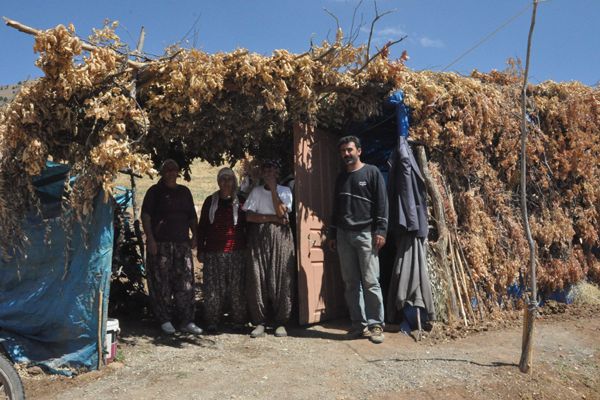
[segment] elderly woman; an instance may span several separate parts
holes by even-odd
[[[279,165],[273,161],[266,161],[262,163],[261,173],[264,184],[256,187],[252,190],[243,207],[247,212],[248,229],[249,265],[247,272],[246,288],[249,309],[252,322],[256,327],[251,333],[251,337],[260,337],[265,335],[265,325],[269,312],[272,311],[272,317],[276,327],[275,336],[281,337],[288,335],[285,326],[289,319],[292,307],[292,294],[294,271],[294,249],[291,229],[289,225],[288,214],[292,208],[292,194],[289,188],[276,184],[279,173]]]
[[[227,309],[234,324],[240,326],[247,322],[247,317],[245,295],[245,251],[246,246],[245,233],[245,213],[241,208],[241,203],[236,194],[237,190],[237,181],[234,172],[229,168],[223,168],[218,172],[217,179],[219,190],[207,197],[202,206],[197,235],[198,241],[198,260],[203,262],[203,276],[204,318],[209,331],[216,331],[224,313]]]

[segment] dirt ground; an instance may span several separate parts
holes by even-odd
[[[376,346],[365,339],[345,340],[344,334],[349,322],[340,321],[304,328],[291,328],[289,338],[276,338],[271,335],[257,339],[231,331],[216,335],[164,337],[152,322],[121,321],[122,330],[119,344],[120,362],[114,362],[103,369],[70,378],[46,375],[34,369],[21,371],[29,399],[283,399],[507,399],[600,399],[600,306],[553,306],[544,309],[535,326],[534,368],[531,375],[523,375],[518,368],[522,332],[518,315],[466,329],[437,326],[418,343],[411,337],[397,332],[398,326],[387,326],[385,343]]]

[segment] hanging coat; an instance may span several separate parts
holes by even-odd
[[[432,294],[427,265],[427,247],[425,241],[428,234],[428,217],[426,200],[425,183],[418,165],[406,137],[401,135],[398,138],[398,145],[390,161],[390,173],[388,183],[388,190],[390,206],[390,228],[394,233],[396,240],[396,249],[397,253],[389,289],[387,303],[387,317],[391,320],[395,320],[397,315],[407,304],[425,309],[430,320],[435,319],[435,313]]]
[[[428,234],[428,217],[426,200],[425,195],[425,183],[420,170],[406,137],[399,135],[397,147],[390,160],[390,169],[388,181],[388,195],[390,207],[390,229],[399,232],[416,232],[416,236],[420,238],[426,238]]]

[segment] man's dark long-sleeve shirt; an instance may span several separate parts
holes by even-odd
[[[342,171],[336,179],[334,197],[332,224],[329,230],[329,239],[336,239],[337,228],[355,231],[364,231],[369,230],[378,235],[386,236],[388,221],[388,203],[386,187],[382,174],[377,167],[367,164],[353,172]]]

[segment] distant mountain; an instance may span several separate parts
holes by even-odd
[[[19,82],[16,84],[0,85],[0,107],[10,102],[16,95],[19,92],[23,82]]]

